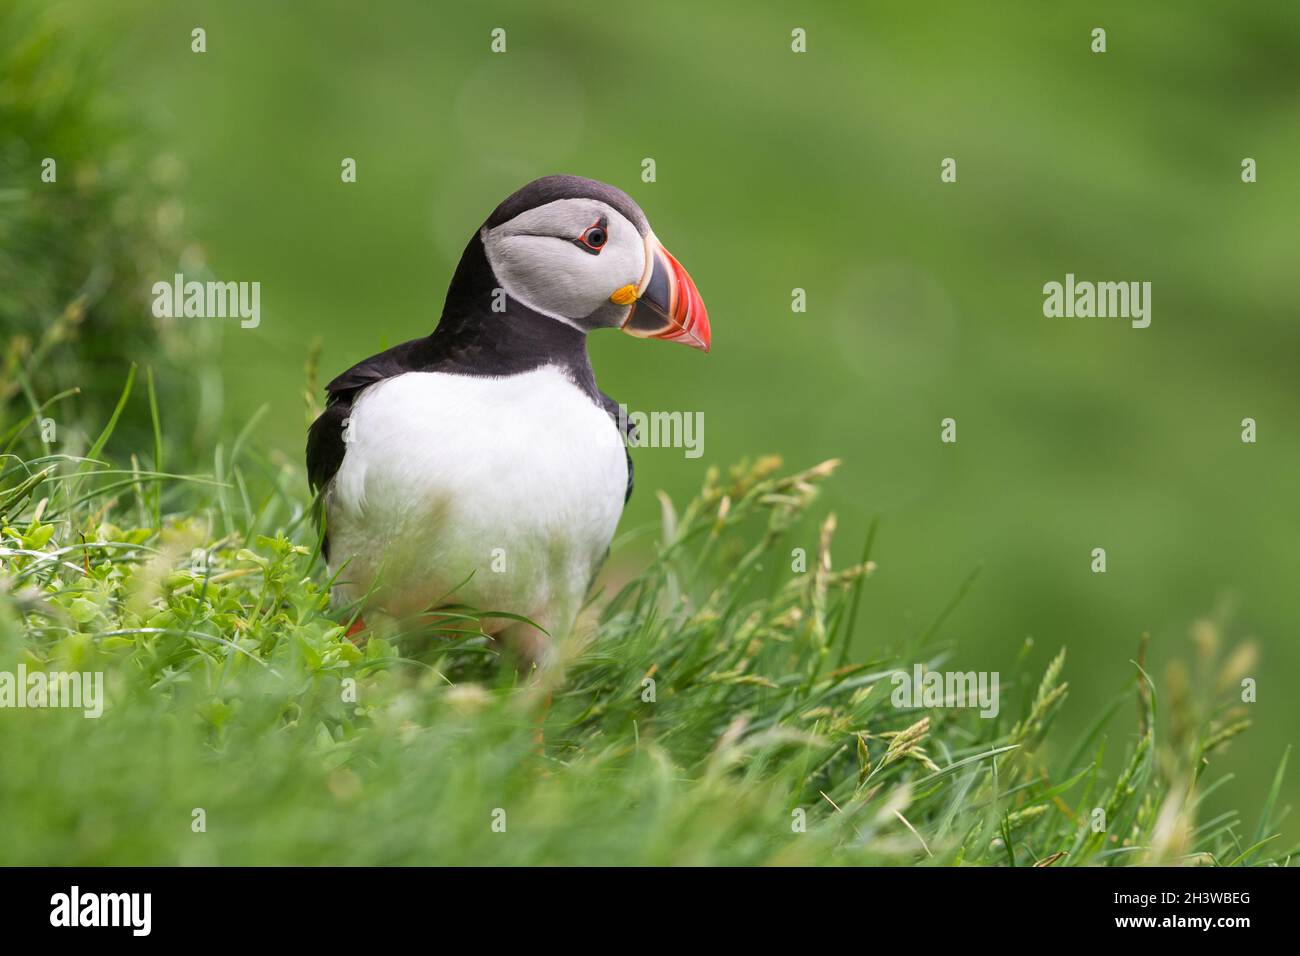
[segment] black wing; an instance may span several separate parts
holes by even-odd
[[[430,337],[407,341],[361,361],[339,375],[326,386],[330,403],[346,398],[350,402],[357,392],[366,387],[388,378],[411,371],[426,370],[434,363],[434,347]]]
[[[311,490],[318,493],[329,483],[342,463],[345,450],[343,431],[355,397],[363,389],[382,380],[425,367],[428,339],[416,339],[399,345],[363,360],[339,375],[327,385],[327,407],[309,428],[306,452],[308,474]]]
[[[341,465],[345,452],[345,442],[343,436],[346,421],[351,410],[351,399],[330,403],[310,426],[307,437],[306,454],[307,471],[310,487],[313,493],[319,493],[330,481]]]
[[[324,490],[341,466],[346,450],[344,431],[356,395],[365,388],[382,380],[420,368],[427,359],[428,339],[417,339],[399,345],[361,361],[332,380],[326,387],[327,406],[309,428],[306,447],[306,462],[310,488],[316,497],[312,510],[319,528],[323,523],[324,515],[321,499]],[[329,558],[329,542],[327,534],[322,541],[323,554]]]
[[[629,501],[633,491],[634,483],[634,468],[629,449],[636,435],[636,426],[625,417],[620,415],[620,405],[609,396],[602,392],[598,392],[600,400],[602,406],[611,417],[623,436],[627,467],[627,482],[625,494],[625,505]]]

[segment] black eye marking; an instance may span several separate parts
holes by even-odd
[[[584,231],[582,235],[573,241],[578,247],[591,254],[598,255],[607,242],[608,237],[606,217],[602,216]]]

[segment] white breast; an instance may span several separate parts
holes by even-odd
[[[526,615],[549,629],[568,627],[608,547],[623,507],[628,468],[620,433],[612,418],[556,367],[501,378],[412,372],[377,383],[361,393],[350,415],[345,456],[327,496],[332,571],[346,561],[338,586],[347,601],[368,594],[392,615],[410,614],[442,602]]]

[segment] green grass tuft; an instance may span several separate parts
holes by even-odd
[[[598,594],[550,672],[520,676],[480,629],[481,613],[457,608],[399,628],[381,624],[362,647],[346,638],[347,611],[331,611],[300,469],[256,457],[245,434],[215,455],[213,476],[164,474],[153,390],[153,460],[117,468],[100,459],[112,436],[111,422],[89,460],[48,454],[31,440],[31,455],[0,458],[0,668],[105,671],[109,703],[99,720],[66,710],[0,710],[0,864],[774,864],[1120,865],[1143,863],[1289,863],[1273,836],[1283,766],[1259,816],[1199,818],[1215,753],[1241,730],[1220,706],[1177,710],[1177,732],[1159,731],[1156,689],[1138,666],[1127,696],[1139,706],[1136,726],[1123,726],[1118,699],[1076,742],[1055,739],[1052,719],[1068,703],[1064,649],[1042,675],[1004,675],[1004,716],[989,721],[968,710],[894,707],[890,675],[915,661],[886,655],[854,662],[852,623],[870,584],[870,539],[858,565],[833,567],[834,518],[825,518],[806,573],[791,572],[790,543],[836,463],[789,474],[773,458],[710,474],[698,495],[680,509],[663,496],[660,545],[648,566],[614,593]],[[1121,771],[1108,776],[1101,757],[1107,746],[1129,751]],[[936,647],[909,652],[934,665]],[[1106,829],[1090,827],[1100,809]]]

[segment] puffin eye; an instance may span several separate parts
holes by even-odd
[[[598,254],[608,240],[606,218],[601,217],[597,222],[587,228],[583,233],[574,243],[584,250],[592,254]]]

